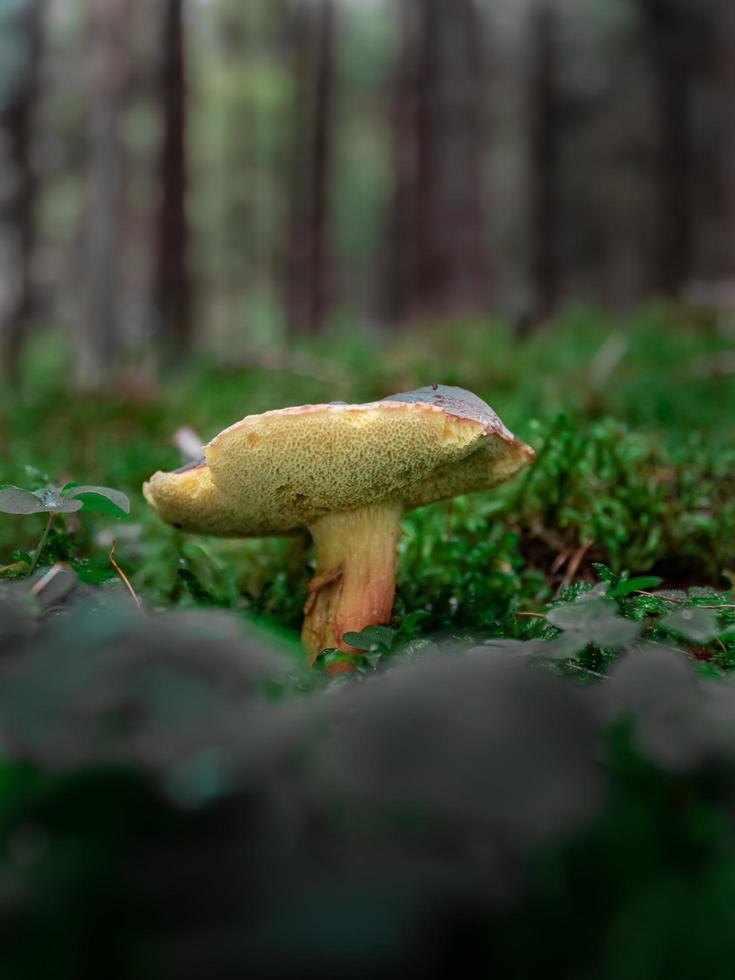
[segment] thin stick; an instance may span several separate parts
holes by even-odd
[[[648,591],[642,590],[633,590],[635,594],[639,594],[666,601],[679,604],[688,601],[671,597],[661,595],[657,595]]]
[[[568,660],[565,665],[571,668],[588,674],[599,679],[609,679],[609,676],[586,667],[573,661]]]
[[[54,579],[61,571],[70,569],[70,566],[65,562],[57,562],[34,584],[30,591],[34,595],[39,595]]]
[[[576,574],[583,559],[587,552],[594,542],[591,540],[587,540],[580,545],[572,554],[569,561],[561,583],[562,585],[566,586],[570,585]]]
[[[656,594],[643,590],[634,590],[635,593],[640,594],[674,603],[681,604],[691,600],[680,599]],[[718,609],[735,609],[735,604],[700,604],[691,608]]]
[[[35,550],[28,574],[33,574],[37,565],[40,556],[49,534],[56,512],[50,512],[47,521],[46,525],[38,545]]]
[[[130,594],[138,607],[141,608],[141,602],[134,590],[130,582],[122,569],[115,559],[116,544],[116,540],[113,538],[111,549],[109,555],[109,559],[111,563],[127,588]]]

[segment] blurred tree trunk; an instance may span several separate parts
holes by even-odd
[[[534,323],[543,322],[555,314],[558,305],[560,286],[560,266],[559,203],[560,181],[559,140],[562,122],[560,109],[557,73],[557,17],[553,5],[546,0],[540,0],[533,9],[531,22],[530,105],[530,231],[531,275],[534,298],[532,317]]]
[[[314,334],[322,326],[328,310],[331,273],[331,259],[329,245],[329,207],[328,196],[332,165],[336,13],[334,0],[322,0],[312,5],[296,1],[291,14],[290,31],[293,56],[294,114],[293,130],[295,145],[292,153],[291,212],[287,262],[287,316],[291,329]]]
[[[392,207],[389,215],[385,259],[381,264],[386,285],[386,313],[388,321],[408,318],[408,309],[416,274],[415,230],[417,202],[416,188],[417,148],[415,139],[417,100],[415,76],[419,10],[413,0],[400,0],[399,6],[401,47],[397,60],[391,96],[391,122],[392,128],[394,181]]]
[[[487,310],[490,297],[483,187],[485,147],[482,104],[484,50],[481,19],[474,0],[403,0],[403,43],[396,88],[396,187],[393,226],[396,252],[403,255],[402,274],[396,293],[398,317],[409,320]]]
[[[130,0],[88,0],[88,39],[91,106],[88,133],[87,207],[84,252],[85,303],[80,325],[76,370],[77,382],[81,387],[93,387],[101,382],[110,368],[121,340],[121,270],[123,254],[125,175],[125,147],[121,130],[129,80],[129,26]]]
[[[13,49],[25,55],[18,63],[0,68],[0,169],[5,175],[0,191],[0,369],[18,384],[23,340],[33,304],[31,265],[34,240],[34,207],[36,192],[36,182],[31,159],[32,129],[37,100],[41,47],[43,0],[25,0],[11,15],[3,13],[0,23],[7,37],[13,37]]]
[[[718,152],[720,161],[721,183],[720,191],[723,204],[724,242],[721,272],[735,281],[735,116],[732,109],[735,104],[735,4],[730,0],[720,0],[717,10],[716,27],[716,54],[718,81],[720,90],[719,107],[719,141]]]
[[[184,0],[164,0],[162,14],[160,98],[162,114],[162,137],[159,164],[160,200],[154,293],[161,344],[167,356],[183,357],[190,348],[192,338],[190,300],[191,294],[187,260],[188,228],[186,209],[187,176],[186,159],[186,144],[185,65],[183,12]]]
[[[668,295],[677,295],[692,273],[693,233],[691,190],[694,151],[690,100],[691,78],[690,47],[692,43],[689,13],[683,0],[640,0],[643,19],[643,46],[648,55],[657,111],[657,148],[654,166],[654,187],[657,198],[657,219],[654,231],[654,288]]]

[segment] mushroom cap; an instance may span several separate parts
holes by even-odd
[[[491,408],[474,394],[457,387],[434,385],[363,404],[336,403],[298,406],[248,416],[222,431],[204,449],[204,460],[175,471],[155,473],[143,488],[147,500],[163,520],[192,532],[231,536],[260,536],[284,534],[309,525],[328,513],[386,501],[399,501],[406,510],[455,495],[487,489],[509,478],[534,458],[534,450],[515,438]]]

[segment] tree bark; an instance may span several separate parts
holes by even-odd
[[[730,0],[720,0],[717,12],[717,42],[716,57],[718,81],[720,92],[719,135],[718,157],[720,162],[719,192],[723,206],[722,214],[724,221],[722,255],[720,273],[735,281],[735,119],[732,114],[735,101],[735,7]]]
[[[5,80],[6,90],[0,93],[0,134],[5,134],[5,151],[0,158],[0,163],[7,176],[0,191],[0,368],[15,384],[19,384],[20,360],[29,318],[33,311],[32,256],[34,244],[34,208],[36,196],[36,179],[31,160],[32,131],[37,99],[42,37],[42,0],[25,0],[16,16],[15,22],[4,26],[17,36],[16,50],[25,50],[25,56],[17,73]]]
[[[186,154],[186,90],[183,11],[185,0],[165,0],[163,6],[161,48],[162,56],[160,87],[162,134],[159,164],[160,199],[154,293],[161,344],[167,356],[182,357],[190,348],[192,339],[190,302],[191,292],[187,260],[189,234],[186,210],[187,177]]]
[[[332,167],[336,13],[334,0],[321,0],[312,10],[305,5],[293,9],[291,20],[294,90],[294,140],[289,245],[287,259],[287,316],[291,328],[297,332],[316,333],[323,325],[330,303],[331,259],[329,245],[329,192]]]
[[[94,387],[101,382],[109,370],[120,343],[121,311],[120,279],[123,251],[125,172],[125,150],[121,127],[129,80],[129,50],[128,46],[129,0],[89,0],[89,74],[92,103],[90,113],[88,137],[88,173],[86,231],[84,249],[85,308],[81,319],[77,359],[77,383],[82,387]]]
[[[532,319],[535,323],[543,322],[556,313],[559,300],[560,282],[559,198],[560,176],[559,143],[562,120],[560,111],[557,75],[557,21],[553,6],[546,0],[540,0],[533,9],[531,27],[530,132],[530,198],[531,220],[530,239],[531,277],[534,296]]]
[[[393,227],[395,251],[403,255],[403,281],[397,290],[398,316],[410,320],[488,310],[490,296],[483,186],[485,147],[482,100],[484,50],[481,20],[473,0],[404,0],[403,23],[404,36],[395,95],[402,103],[396,111],[396,191]]]
[[[414,0],[400,0],[396,8],[400,19],[400,46],[391,93],[391,122],[393,149],[393,198],[388,221],[385,260],[382,264],[385,287],[384,305],[386,320],[407,319],[409,303],[416,277],[415,227],[417,210],[416,182],[417,160],[416,129],[417,101],[416,70],[417,40],[419,29],[419,9]]]
[[[654,192],[657,196],[657,220],[654,232],[654,287],[666,295],[678,294],[692,273],[693,229],[691,199],[691,183],[694,154],[690,99],[691,73],[687,10],[678,0],[641,0],[645,49],[648,53],[657,109],[657,148],[654,163]]]

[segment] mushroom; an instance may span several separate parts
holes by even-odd
[[[202,459],[172,472],[157,472],[142,486],[145,497],[161,519],[188,532],[237,537],[285,535],[307,527],[316,546],[316,575],[309,581],[302,638],[311,663],[323,648],[352,649],[343,639],[345,633],[390,621],[395,588],[396,554],[402,513],[437,500],[489,488],[511,477],[534,458],[534,450],[515,438],[485,401],[462,388],[434,385],[363,404],[331,403],[291,407],[248,416],[224,430],[204,447]]]

